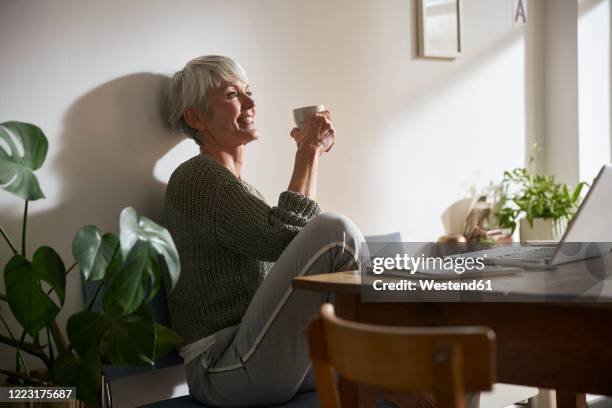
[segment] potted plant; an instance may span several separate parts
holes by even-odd
[[[566,184],[555,181],[554,176],[538,175],[532,175],[526,168],[518,168],[511,171],[506,171],[502,182],[503,194],[500,210],[495,213],[500,227],[515,230],[518,222],[520,222],[520,240],[559,240],[563,233],[569,220],[573,215],[580,201],[583,188],[589,184],[582,182],[578,183],[573,190]]]
[[[0,366],[0,373],[9,376],[10,380],[20,385],[52,385],[76,387],[76,397],[88,405],[99,405],[103,364],[122,365],[152,364],[181,342],[181,338],[169,329],[155,322],[147,303],[160,291],[162,283],[162,262],[165,266],[173,289],[179,277],[180,267],[177,251],[168,231],[145,217],[139,217],[134,209],[126,208],[121,213],[119,223],[120,234],[104,233],[95,225],[84,226],[76,234],[72,244],[73,264],[67,268],[55,250],[48,246],[39,247],[31,255],[27,252],[26,231],[29,201],[45,198],[34,173],[44,162],[48,147],[47,139],[41,130],[34,125],[20,122],[5,122],[0,125],[0,184],[3,189],[25,199],[21,245],[19,250],[0,225],[0,233],[12,253],[3,270],[6,293],[0,294],[0,308],[8,306],[22,329],[14,333],[1,315],[0,342],[15,349],[14,369]],[[66,327],[67,339],[62,333],[56,320],[66,298],[66,275],[79,267],[86,280],[100,282],[93,300],[69,317]],[[23,357],[26,353],[38,358],[46,370],[39,371],[31,370]],[[101,310],[94,311],[95,302],[101,303]]]

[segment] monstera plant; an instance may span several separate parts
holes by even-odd
[[[14,368],[1,367],[10,361],[0,362],[0,372],[8,376],[10,380],[22,385],[55,385],[76,387],[77,398],[92,406],[98,405],[100,398],[102,364],[121,365],[152,364],[180,342],[180,337],[155,321],[147,303],[158,293],[162,284],[162,266],[168,271],[171,289],[176,284],[181,269],[176,249],[168,231],[145,217],[139,217],[133,208],[124,208],[119,217],[119,235],[104,233],[95,225],[84,226],[76,234],[72,244],[73,264],[67,268],[57,252],[47,245],[36,249],[30,258],[26,250],[26,232],[29,202],[45,198],[34,172],[43,166],[49,145],[41,129],[32,124],[17,122],[0,123],[0,187],[25,200],[20,250],[0,225],[0,232],[12,255],[5,263],[3,272],[6,293],[0,293],[0,312],[5,314],[7,305],[22,329],[14,333],[1,314],[0,342],[15,348]],[[66,296],[66,274],[80,268],[85,280],[99,283],[94,296],[84,308],[69,317],[64,336],[58,325],[57,317],[64,304]],[[47,370],[31,370],[24,358],[24,352],[38,358]]]

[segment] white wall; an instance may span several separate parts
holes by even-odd
[[[609,163],[611,158],[610,117],[611,108],[610,99],[611,72],[610,68],[611,48],[610,25],[610,2],[605,0],[578,0],[578,96],[579,122],[579,171],[581,180],[590,181],[596,176],[602,164]]]
[[[544,104],[545,108],[544,117],[544,145],[543,153],[546,171],[555,174],[559,180],[573,185],[579,180],[578,135],[578,91],[577,72],[578,68],[577,57],[577,0],[542,0],[544,4],[543,34],[544,42],[543,46],[544,62],[542,68],[544,72]]]
[[[544,153],[534,154],[533,145],[544,146],[546,141],[546,91],[545,54],[544,50],[545,42],[545,20],[547,13],[547,2],[530,0],[528,4],[528,21],[525,28],[526,42],[526,79],[525,86],[526,92],[525,105],[526,125],[526,137],[525,162],[530,170],[537,172],[545,172],[545,157]]]
[[[248,148],[245,176],[273,202],[289,182],[294,146],[288,135],[291,125],[291,108],[320,102],[332,109],[339,140],[331,153],[322,159],[318,199],[324,209],[341,211],[354,219],[366,234],[402,230],[414,239],[434,239],[443,232],[441,216],[445,209],[468,194],[469,187],[500,179],[503,170],[524,164],[528,107],[536,103],[527,89],[525,28],[512,26],[511,0],[464,0],[464,57],[454,61],[423,60],[416,57],[415,1],[395,0],[290,1],[282,0],[236,1],[134,1],[114,3],[85,0],[57,0],[52,2],[0,0],[0,120],[32,121],[42,127],[51,142],[47,162],[38,174],[47,198],[31,204],[30,251],[45,243],[56,247],[67,263],[71,263],[70,244],[75,231],[82,225],[93,222],[106,230],[115,230],[120,209],[128,205],[157,220],[161,211],[164,183],[177,165],[197,153],[195,145],[165,133],[158,115],[158,97],[165,75],[181,68],[192,57],[216,52],[235,58],[246,68],[255,90],[261,139]],[[0,222],[17,241],[22,202],[0,192]],[[66,311],[73,312],[82,304],[77,273],[70,277]],[[2,265],[9,255],[5,245],[0,244]]]
[[[91,221],[110,227],[115,225],[115,210],[129,203],[142,207],[141,193],[152,188],[130,185],[129,181],[148,175],[151,166],[177,141],[164,136],[154,119],[153,95],[148,83],[158,85],[155,75],[171,73],[193,56],[215,52],[233,56],[245,66],[257,91],[258,123],[264,137],[250,148],[245,173],[273,201],[288,181],[294,147],[287,135],[291,122],[290,108],[310,103],[323,102],[333,110],[340,141],[323,163],[319,198],[324,207],[338,209],[353,217],[367,233],[392,229],[426,231],[428,236],[441,232],[439,218],[441,210],[458,198],[479,173],[484,179],[497,176],[503,168],[522,164],[525,128],[524,52],[523,29],[511,27],[510,0],[467,0],[464,7],[465,56],[453,62],[416,59],[413,2],[398,1],[326,2],[184,2],[179,6],[161,2],[129,2],[129,6],[113,7],[97,2],[2,2],[2,38],[11,38],[1,44],[4,58],[0,73],[4,83],[0,108],[3,119],[29,120],[40,124],[50,138],[51,148],[47,165],[40,174],[48,199],[32,206],[35,211],[60,210],[72,227]],[[158,172],[165,180],[176,164],[197,151],[189,142],[164,161]],[[109,197],[97,191],[102,177],[112,184],[115,198],[104,204],[89,197]],[[1,208],[13,215],[19,212],[18,201],[2,196]],[[90,178],[85,198],[82,194],[85,176]],[[62,211],[70,201],[75,211]]]
[[[537,8],[544,11],[539,35],[543,39],[542,56],[542,63],[536,67],[543,74],[542,113],[542,130],[544,151],[543,168],[546,172],[555,174],[559,180],[573,184],[579,181],[592,181],[603,164],[609,163],[611,158],[610,106],[610,43],[610,3],[606,0],[544,0],[539,2]]]

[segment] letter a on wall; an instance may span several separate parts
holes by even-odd
[[[513,25],[517,26],[521,26],[527,23],[527,0],[513,0]]]

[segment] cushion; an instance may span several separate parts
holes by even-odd
[[[298,394],[291,400],[283,404],[274,406],[269,408],[317,408],[320,406],[316,392],[307,392]],[[139,408],[202,408],[205,406],[187,396],[184,396],[149,404]],[[377,408],[392,408],[397,407],[393,404],[383,400],[377,400]]]
[[[283,404],[272,406],[278,408],[319,408],[319,402],[316,392],[306,392],[298,394],[291,400]],[[174,398],[167,400],[161,401],[140,407],[141,408],[189,408],[194,407],[201,408],[206,407],[188,396],[183,396],[181,397]]]

